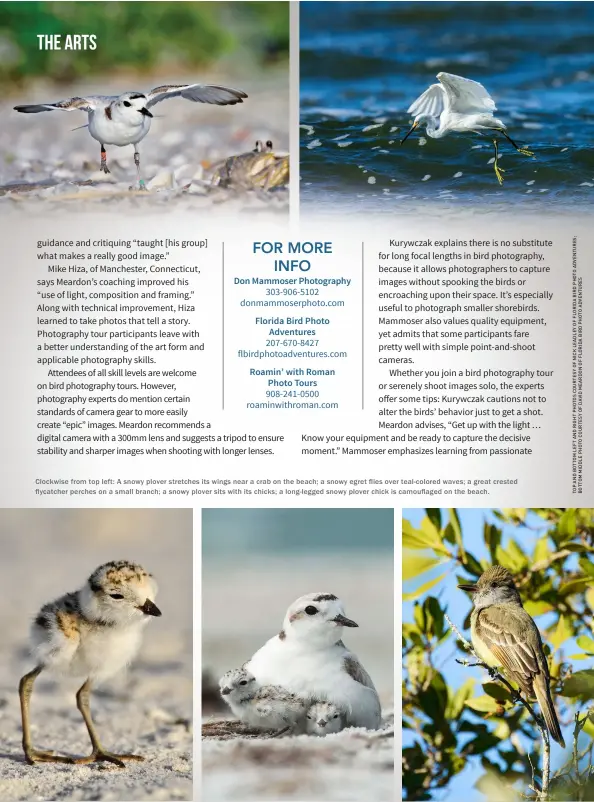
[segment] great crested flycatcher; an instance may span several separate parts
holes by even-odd
[[[477,654],[489,667],[503,667],[509,679],[517,683],[523,693],[529,697],[536,697],[549,732],[552,738],[563,747],[565,746],[550,691],[550,674],[539,630],[531,617],[524,609],[512,575],[507,569],[501,566],[492,566],[481,575],[476,584],[459,584],[459,588],[473,594],[473,608],[471,616],[471,640]]]

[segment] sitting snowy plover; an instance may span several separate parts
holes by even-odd
[[[220,680],[221,695],[239,719],[255,729],[290,730],[295,733],[304,731],[306,711],[309,705],[308,701],[293,694],[278,686],[270,686],[259,687],[253,676],[243,668],[228,671]]]
[[[31,641],[38,666],[21,679],[19,687],[22,717],[24,754],[28,763],[42,762],[85,763],[106,761],[124,768],[123,760],[144,760],[140,756],[129,754],[113,754],[105,750],[100,742],[92,720],[89,704],[91,683],[109,678],[130,662],[139,648],[143,628],[151,616],[160,616],[161,612],[153,602],[158,589],[153,577],[137,564],[125,561],[117,561],[104,564],[95,570],[81,589],[67,594],[43,606],[32,624]],[[76,694],[77,706],[84,720],[92,745],[92,752],[88,757],[76,758],[58,756],[51,752],[38,751],[32,747],[29,719],[29,703],[35,678],[45,669],[86,680]]]
[[[328,734],[340,732],[346,726],[346,714],[335,705],[329,702],[321,702],[313,703],[308,710],[306,716],[306,733],[312,735],[324,736]]]
[[[337,597],[330,593],[310,593],[299,598],[288,608],[281,632],[266,642],[245,665],[245,669],[253,675],[260,686],[280,685],[293,693],[311,700],[323,699],[334,704],[346,713],[346,725],[378,729],[381,722],[381,708],[377,692],[371,679],[355,655],[347,649],[341,639],[344,627],[358,627],[356,623],[345,616],[343,605]]]
[[[134,160],[137,170],[139,188],[144,189],[145,185],[140,172],[140,156],[137,145],[149,132],[153,115],[150,109],[157,103],[170,98],[181,97],[194,102],[219,105],[234,105],[242,102],[248,95],[243,91],[216,85],[189,84],[191,85],[169,85],[159,86],[146,93],[129,91],[117,96],[98,96],[76,97],[51,103],[19,105],[13,108],[20,113],[37,113],[55,110],[68,111],[80,110],[88,113],[87,126],[91,136],[101,144],[101,172],[109,173],[105,145],[114,145],[119,147],[134,145]]]

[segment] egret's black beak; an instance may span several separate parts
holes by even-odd
[[[150,616],[160,617],[162,614],[160,610],[148,597],[144,604],[137,609],[141,610],[145,615],[152,615]]]
[[[410,129],[404,137],[400,142],[401,146],[402,145],[414,130],[418,127],[419,123],[415,121]]]
[[[225,687],[221,689],[221,695],[229,695],[231,692],[231,688],[227,687]]]
[[[341,626],[352,627],[358,627],[358,624],[352,620],[347,618],[341,614],[339,614],[332,620]]]
[[[478,589],[476,585],[472,584],[459,584],[457,587],[460,589],[464,590],[471,593],[477,592]]]
[[[143,115],[151,118],[154,116],[153,115],[145,106],[138,111]]]

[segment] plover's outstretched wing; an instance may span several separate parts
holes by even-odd
[[[247,98],[247,94],[241,90],[215,85],[190,84],[192,85],[165,85],[154,88],[147,95],[148,99],[145,107],[149,108],[165,99],[180,97],[196,102],[220,105],[231,105],[242,103],[243,99]]]
[[[115,98],[99,96],[91,96],[89,97],[75,97],[51,103],[43,104],[19,105],[14,107],[15,110],[22,113],[37,113],[56,110],[67,111],[73,111],[78,110],[88,112],[107,105]]]

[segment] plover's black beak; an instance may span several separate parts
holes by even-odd
[[[322,727],[325,727],[327,723],[325,720],[321,720],[317,723]]]
[[[154,116],[153,115],[145,106],[138,111],[143,115],[151,118]]]
[[[231,688],[225,687],[221,689],[221,695],[227,695],[231,693]]]
[[[144,604],[137,609],[141,610],[145,615],[152,615],[150,616],[160,617],[162,614],[160,610],[148,597]]]
[[[349,619],[341,614],[339,614],[332,620],[341,626],[352,627],[358,627],[359,625],[355,622],[353,620]]]
[[[477,592],[478,589],[476,585],[472,584],[459,584],[457,587],[460,589],[467,591],[471,593]]]
[[[400,142],[401,146],[402,145],[418,126],[420,124],[418,122],[414,122],[412,126],[404,137]]]

